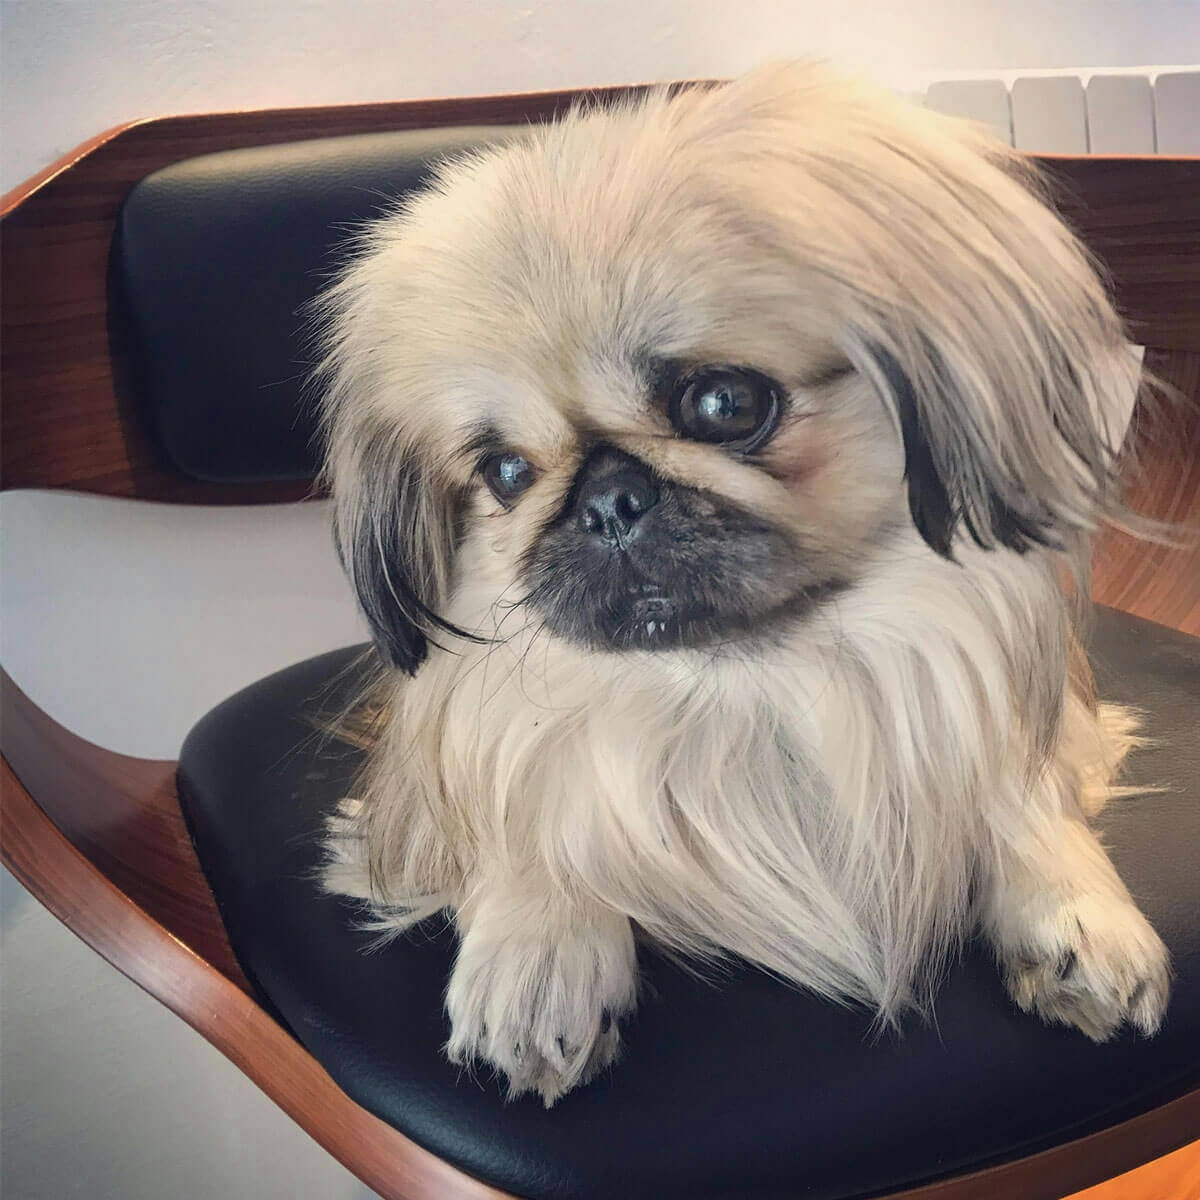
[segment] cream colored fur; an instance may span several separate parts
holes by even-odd
[[[454,914],[462,942],[447,994],[451,1058],[499,1067],[514,1094],[532,1089],[549,1103],[612,1061],[637,996],[634,929],[693,962],[738,955],[835,1002],[867,1004],[884,1023],[929,1004],[940,969],[975,926],[986,931],[1015,1002],[1102,1039],[1126,1022],[1153,1033],[1169,995],[1167,956],[1088,827],[1134,734],[1129,718],[1068,685],[1076,635],[1062,580],[1072,573],[1085,589],[1088,536],[1116,506],[1111,483],[1123,401],[1136,377],[1102,283],[1015,156],[972,130],[809,66],[762,70],[733,85],[574,114],[566,122],[445,167],[433,189],[377,223],[327,300],[329,469],[343,554],[370,614],[401,606],[430,638],[428,657],[412,677],[391,669],[380,683],[383,713],[368,775],[332,824],[327,886],[363,900],[383,935],[445,908]],[[525,557],[562,505],[588,442],[598,436],[676,479],[728,499],[786,531],[812,568],[847,585],[800,618],[719,643],[656,652],[588,650],[549,633],[522,583]],[[758,462],[680,439],[646,401],[645,352],[690,361],[752,364],[788,387],[789,413]],[[905,451],[887,361],[913,381],[934,464],[959,509],[951,561],[921,538],[908,511]],[[469,440],[484,422],[537,467],[537,483],[507,512],[480,483]],[[1052,535],[1018,553],[992,532],[998,503]],[[386,561],[394,543],[403,546],[416,606]]]

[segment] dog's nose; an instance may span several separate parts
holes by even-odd
[[[592,453],[582,467],[577,478],[574,512],[579,528],[586,533],[611,546],[622,548],[636,537],[640,519],[659,502],[660,494],[649,468],[632,456],[612,447],[601,447]]]

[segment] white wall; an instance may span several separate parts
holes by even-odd
[[[899,87],[919,87],[931,79],[1012,69],[1115,67],[1200,61],[1200,5],[1193,0],[934,0],[904,4],[859,0],[301,0],[0,0],[0,188],[9,189],[92,134],[122,121],[167,113],[394,99],[731,74],[766,58],[814,53],[858,66]],[[0,1044],[3,1054],[1,1185],[6,1200],[87,1196],[100,1200],[229,1197],[347,1200],[369,1196],[201,1039],[73,939],[6,876],[0,894],[4,917]]]
[[[868,69],[882,79],[905,87],[951,73],[1023,68],[1108,67],[1196,62],[1200,57],[1200,4],[1190,0],[750,0],[1,0],[3,56],[1,187],[7,190],[86,138],[115,123],[166,113],[471,94],[577,85],[728,75],[767,58],[815,53]]]

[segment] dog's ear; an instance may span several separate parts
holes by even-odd
[[[903,172],[904,187],[879,185],[892,212],[890,229],[872,228],[866,249],[877,261],[853,264],[847,351],[857,368],[871,380],[895,417],[904,445],[909,506],[915,526],[931,547],[948,558],[959,527],[981,547],[1026,551],[1038,545],[1066,551],[1117,509],[1116,464],[1140,370],[1099,274],[1073,235],[1019,174],[1021,165],[929,141],[912,152],[922,169],[913,176],[908,161],[897,166],[890,148],[875,154],[882,174]]]
[[[333,492],[335,545],[382,657],[391,665],[414,675],[439,634],[477,640],[439,615],[449,591],[465,501],[463,486],[453,481],[428,430],[419,428],[420,409],[405,423],[399,419],[393,399],[426,384],[423,365],[396,361],[387,351],[403,344],[396,334],[396,290],[406,275],[384,257],[379,233],[369,228],[351,245],[343,271],[310,307],[311,335],[319,357],[310,385],[312,398],[320,413],[320,450],[323,461],[322,482]]]
[[[823,312],[833,314],[851,362],[871,380],[895,419],[905,447],[910,508],[918,531],[937,552],[948,557],[959,529],[985,547],[1079,546],[1080,538],[1116,509],[1114,467],[1139,374],[1119,320],[1090,257],[1048,204],[1045,185],[1025,157],[976,128],[808,64],[785,64],[764,69],[694,100],[694,110],[731,165],[724,186],[737,189],[758,229],[823,289]],[[771,179],[770,187],[744,184],[749,177]],[[752,173],[746,163],[770,164]]]
[[[908,506],[917,531],[936,552],[949,559],[959,525],[982,548],[1005,547],[1022,553],[1037,545],[1066,550],[1074,535],[1090,530],[1102,515],[1110,494],[1116,450],[1107,423],[1091,420],[1088,398],[1065,356],[1056,370],[1043,374],[1044,366],[1005,364],[1000,377],[989,380],[977,364],[958,380],[931,343],[924,343],[906,365],[896,350],[869,336],[861,341],[856,366],[869,378],[894,413],[903,441]],[[1123,376],[1131,395],[1137,383],[1120,361],[1111,362],[1115,380]],[[1014,387],[1023,402],[1013,403]]]
[[[462,497],[450,484],[439,483],[414,451],[403,449],[381,433],[358,447],[351,437],[329,459],[335,498],[334,542],[380,651],[389,663],[413,675],[427,656],[430,639],[439,631],[468,639],[471,635],[447,622],[437,611],[447,588],[458,535]]]

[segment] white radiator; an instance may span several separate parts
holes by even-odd
[[[919,96],[932,109],[988,124],[1006,143],[1030,152],[1084,154],[1200,154],[1200,69],[1146,68],[1140,70],[1059,72],[1008,72],[989,78],[961,78],[931,82]]]

